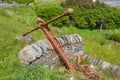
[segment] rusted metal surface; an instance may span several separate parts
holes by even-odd
[[[65,55],[64,51],[61,46],[57,39],[51,34],[50,29],[48,29],[47,25],[45,26],[41,26],[42,22],[41,24],[39,20],[38,23],[39,21],[39,26],[46,35],[48,39],[51,43],[52,45],[55,49],[58,54],[65,64],[68,69],[70,70],[74,70],[74,67],[73,66]]]
[[[80,71],[82,71],[86,76],[87,74],[88,78],[96,80],[99,80],[101,78],[99,76],[94,73],[91,73],[91,72],[88,66],[82,66],[78,64],[74,65],[75,70]]]
[[[82,61],[82,56],[79,54],[78,53],[76,64],[80,64]]]
[[[87,66],[81,66],[80,64],[82,61],[82,57],[79,53],[77,59],[77,63],[78,64],[74,65],[75,70],[80,71],[82,71],[86,76],[87,74],[88,78],[96,80],[99,80],[101,78],[99,76],[94,73],[91,73],[90,68]],[[81,79],[84,80],[86,79]]]
[[[38,27],[34,28],[34,29],[23,34],[22,36],[25,36],[30,33],[39,29],[39,27]]]

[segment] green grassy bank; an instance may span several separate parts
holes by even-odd
[[[29,7],[13,7],[11,8],[0,8],[0,80],[68,80],[68,77],[69,79],[71,75],[64,75],[64,72],[60,70],[50,70],[46,68],[42,65],[38,66],[34,65],[26,66],[19,63],[18,56],[18,52],[27,45],[31,44],[30,43],[26,43],[20,42],[16,40],[16,37],[29,30],[35,27],[36,25],[35,20],[37,17],[36,13]],[[53,33],[57,36],[63,35],[66,34],[71,34],[76,33],[82,36],[83,40],[84,48],[84,52],[94,56],[95,57],[112,63],[120,66],[120,61],[119,63],[120,57],[120,51],[119,53],[120,48],[120,44],[110,40],[107,40],[104,34],[109,31],[105,30],[101,31],[103,32],[99,32],[99,30],[82,30],[76,28],[72,26],[64,26],[60,28],[51,27]],[[42,31],[40,30],[37,31],[30,34],[34,37],[34,42],[40,39],[46,38]],[[105,79],[102,80],[108,80],[112,77],[110,76],[105,76]],[[62,33],[59,33],[59,31],[62,31]]]

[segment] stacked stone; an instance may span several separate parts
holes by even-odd
[[[104,71],[105,70],[109,70],[113,75],[120,76],[120,67],[116,66],[117,65],[112,65],[111,63],[97,59],[87,54],[81,53],[83,54],[79,53],[82,55],[83,60],[87,60],[89,62],[93,65],[98,67],[102,70]]]
[[[26,47],[19,52],[19,56],[18,54],[21,63],[28,64],[32,63],[39,64],[44,64],[49,67],[52,68],[57,67],[63,64],[62,60],[60,59],[55,50],[52,46],[50,42],[46,39],[44,40],[40,40]],[[77,34],[73,34],[71,35],[67,35],[59,37],[57,37],[57,39],[61,45],[65,53],[65,54],[69,60],[76,59],[77,56],[79,52],[83,52],[82,38]]]

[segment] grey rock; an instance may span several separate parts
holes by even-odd
[[[111,64],[110,66],[110,70],[111,69],[115,66]]]
[[[33,39],[31,35],[27,36],[19,36],[15,38],[19,41],[25,42],[29,42],[33,41]]]
[[[50,42],[46,39],[42,40],[40,40],[34,43],[40,47],[45,46],[48,50],[52,50],[53,48]]]
[[[71,44],[74,44],[74,39],[71,34],[70,36],[69,34],[70,39],[69,39]]]
[[[77,36],[75,34],[74,37],[76,44],[80,42]]]
[[[82,57],[84,54],[84,52],[80,50],[79,53]]]
[[[82,59],[87,59],[88,55],[86,54],[85,53],[82,57],[84,58]]]
[[[92,57],[92,62],[91,62],[94,66],[95,64],[95,60],[97,59],[93,58]]]
[[[59,41],[63,47],[65,44],[65,43],[63,39],[63,37],[62,39],[60,36]]]
[[[34,6],[34,3],[29,3],[28,6]]]
[[[44,54],[45,52],[45,54],[48,53],[49,46],[47,45],[49,44],[47,44],[43,41],[42,40],[38,42],[39,48],[40,46],[42,50]]]
[[[95,65],[98,65],[99,61],[97,58],[94,62]]]
[[[81,38],[78,34],[74,34],[75,44],[76,42],[76,44],[81,42],[82,39]]]
[[[81,46],[79,44],[76,48],[77,50],[82,51],[85,49],[81,48],[84,46],[79,47]]]
[[[72,35],[73,40],[73,44],[76,44],[77,42],[75,38],[75,35]]]
[[[119,70],[118,66],[112,66],[111,71],[111,72],[116,74],[117,70]]]
[[[60,37],[64,40],[65,45],[69,44],[68,43],[68,41],[66,37],[64,36]]]
[[[67,35],[65,36],[67,40],[67,44],[71,44],[69,35]]]
[[[20,63],[28,64],[33,61],[36,60],[36,53],[34,49],[30,46],[28,46],[26,47],[19,52],[18,56],[20,60]]]
[[[89,62],[91,57],[92,58],[90,55],[87,55],[87,59]]]
[[[46,39],[44,40],[47,45],[48,45],[48,49],[51,50],[53,50],[54,49],[51,43]]]
[[[111,64],[107,62],[103,61],[100,68],[103,70],[109,69]]]
[[[36,53],[36,57],[39,58],[42,54],[42,49],[38,46],[34,44],[31,45],[31,46],[34,50]]]
[[[89,63],[90,61],[92,64],[93,58],[94,57],[90,57],[89,59]]]
[[[71,49],[74,50],[77,48],[73,45],[71,45]]]
[[[82,42],[82,37],[81,37],[77,34],[74,35],[79,39],[79,42]]]
[[[116,73],[117,76],[120,76],[120,69],[119,67]]]
[[[102,62],[100,59],[97,65],[98,66],[99,66],[103,63]]]

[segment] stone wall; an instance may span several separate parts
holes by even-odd
[[[92,64],[90,65],[92,65],[99,68],[100,70],[104,71],[108,70],[110,72],[114,75],[116,76],[120,76],[120,67],[112,64],[108,62],[100,60],[100,59],[95,58],[92,56],[84,53],[80,53],[82,56],[83,60],[86,60]]]
[[[19,56],[18,54],[21,63],[28,64],[32,63],[37,64],[44,64],[49,67],[52,68],[57,67],[64,64],[62,63],[64,62],[60,62],[62,61],[57,54],[55,50],[52,46],[50,42],[46,39],[42,40],[40,40],[32,44],[27,46],[19,52]],[[62,48],[63,48],[66,55],[69,60],[76,59],[78,54],[79,53],[83,53],[83,50],[82,39],[78,34],[74,34],[72,35],[67,35],[59,37],[57,37],[57,39],[62,46]]]

